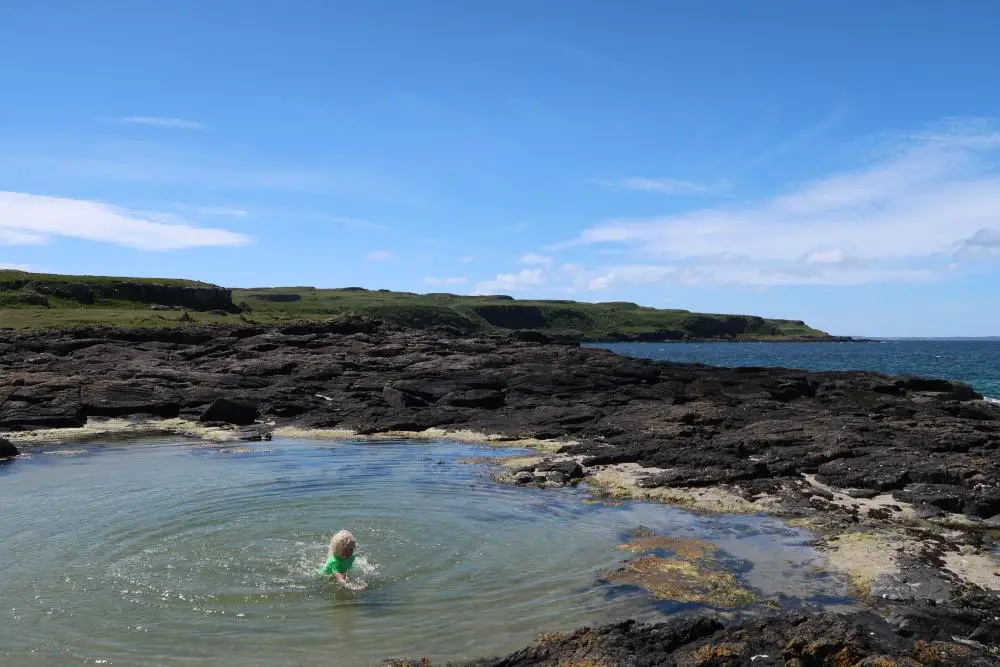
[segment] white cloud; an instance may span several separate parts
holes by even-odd
[[[199,130],[204,129],[205,125],[199,122],[185,119],[171,117],[149,116],[126,116],[110,119],[114,122],[128,124],[132,124],[174,129],[195,130]]]
[[[520,258],[520,262],[524,264],[533,264],[546,266],[550,266],[554,261],[553,257],[532,253],[527,253]]]
[[[277,191],[314,194],[329,198],[347,196],[397,203],[413,201],[414,195],[403,192],[401,187],[367,170],[343,165],[324,164],[282,163],[265,160],[251,153],[223,153],[186,148],[158,141],[83,139],[60,141],[42,137],[16,137],[0,147],[0,180],[25,179],[41,179],[50,183],[65,181],[78,186],[83,184],[132,183],[166,186],[183,185],[214,198],[227,191]],[[264,217],[264,210],[254,210],[255,217]]]
[[[39,233],[3,227],[4,223],[0,221],[0,245],[41,245],[49,243],[52,239],[50,234]]]
[[[31,266],[24,264],[12,263],[0,262],[0,270],[8,270],[27,271],[31,271]]]
[[[1000,233],[1000,178],[995,159],[1000,148],[1000,132],[981,122],[966,122],[902,138],[880,159],[857,170],[832,175],[788,189],[784,194],[738,206],[697,209],[686,213],[641,219],[616,219],[585,230],[577,239],[553,247],[557,250],[580,246],[621,246],[642,263],[662,262],[672,280],[713,284],[854,284],[938,279],[948,273],[943,270],[951,257],[974,251],[983,256],[983,242]],[[598,287],[618,279],[595,279]]]
[[[487,294],[501,292],[513,292],[520,291],[528,287],[542,286],[545,277],[542,269],[525,269],[518,273],[504,274],[498,274],[495,279],[480,282],[475,285],[475,291],[479,294]]]
[[[661,282],[676,272],[675,267],[650,265],[622,265],[601,271],[576,274],[575,281],[578,285],[585,282],[587,291],[602,291],[623,285],[647,284]]]
[[[216,217],[247,218],[251,216],[250,212],[244,209],[233,207],[220,206],[194,207],[180,206],[181,210],[186,210],[198,215]]]
[[[391,252],[387,250],[376,250],[366,255],[366,259],[370,261],[387,261],[395,258],[395,255]]]
[[[600,180],[596,182],[611,189],[656,193],[668,195],[694,195],[707,193],[712,189],[707,185],[686,180],[667,178],[628,177],[612,180]]]
[[[959,258],[986,258],[994,256],[1000,257],[1000,229],[982,229],[964,242],[963,245],[955,255]]]
[[[472,256],[467,255],[459,258],[459,262],[462,263],[470,263],[474,261],[476,259]]]
[[[145,213],[114,207],[101,202],[0,191],[0,244],[44,243],[58,236],[110,243],[142,250],[170,250],[209,246],[240,246],[252,242],[249,236],[222,229],[200,227],[165,215]]]
[[[446,278],[426,277],[422,280],[425,284],[433,286],[448,286],[463,285],[469,282],[467,278],[463,277],[450,277]]]

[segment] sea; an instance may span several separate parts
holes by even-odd
[[[873,371],[885,374],[942,378],[966,382],[989,399],[1000,400],[1000,338],[977,339],[963,338],[959,339],[885,339],[869,342],[822,343],[716,342],[692,343],[650,343],[594,344],[588,346],[606,348],[622,355],[653,360],[698,363],[726,367],[777,367],[821,371],[860,370]]]

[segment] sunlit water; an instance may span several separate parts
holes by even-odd
[[[731,556],[743,582],[766,594],[787,593],[786,604],[826,603],[844,593],[837,577],[817,578],[811,569],[820,562],[804,534],[764,517],[702,517],[662,505],[630,504],[615,507],[585,502],[585,491],[523,489],[493,484],[484,465],[462,463],[463,458],[497,451],[450,443],[322,443],[282,440],[240,448],[171,441],[35,448],[0,469],[0,663],[6,667],[83,664],[154,665],[365,665],[402,655],[461,660],[511,652],[540,634],[626,617],[654,619],[686,608],[675,604],[652,604],[642,592],[602,583],[599,571],[618,566],[628,555],[615,548],[640,525],[671,535],[710,538]],[[358,562],[350,576],[367,582],[371,590],[358,595],[341,590],[315,573],[325,558],[330,532],[349,527],[359,539]]]
[[[607,348],[623,355],[664,361],[693,362],[726,367],[747,366],[793,368],[817,371],[864,370],[896,375],[917,375],[966,381],[989,398],[1000,399],[1000,339],[888,339],[875,343],[634,343],[593,345]]]

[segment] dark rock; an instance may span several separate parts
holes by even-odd
[[[911,391],[920,392],[928,392],[942,395],[946,400],[967,401],[977,399],[982,399],[982,395],[977,392],[970,386],[964,383],[938,379],[918,378],[910,378],[903,381],[902,386]]]
[[[398,409],[402,409],[412,407],[424,407],[430,404],[426,400],[415,395],[392,386],[386,385],[382,391],[382,398],[391,406]]]
[[[558,471],[569,480],[576,480],[584,477],[584,471],[582,467],[578,462],[571,460],[562,460],[558,461],[546,460],[537,465],[535,469],[541,472],[554,471]]]
[[[499,391],[484,389],[473,389],[451,392],[445,395],[438,400],[438,405],[449,405],[459,407],[464,407],[490,409],[495,409],[503,407],[505,403],[505,397],[503,393]]]
[[[692,364],[655,363],[621,357],[604,350],[518,341],[516,336],[487,336],[471,339],[464,334],[402,330],[370,318],[344,315],[322,322],[252,326],[242,323],[132,330],[93,327],[63,331],[2,333],[4,373],[0,375],[0,430],[82,425],[89,416],[177,416],[201,418],[206,406],[219,397],[254,406],[280,424],[348,428],[377,432],[404,427],[419,429],[445,425],[511,437],[569,437],[578,442],[563,453],[588,465],[635,463],[665,471],[645,478],[643,484],[669,486],[773,483],[783,489],[806,473],[857,497],[892,491],[901,502],[915,502],[919,513],[954,511],[985,519],[1000,514],[995,489],[1000,488],[1000,422],[967,411],[995,408],[984,400],[954,400],[975,395],[962,383],[916,378],[896,379],[869,373],[801,373],[765,368],[726,369]],[[914,484],[934,484],[915,495],[907,489]],[[580,473],[575,467],[559,470],[575,480]],[[930,395],[950,395],[944,402]]]
[[[201,422],[221,422],[241,426],[251,425],[258,418],[259,410],[251,404],[223,397],[214,400],[202,414],[200,418]]]
[[[566,484],[569,480],[565,474],[558,470],[550,470],[544,473],[544,478],[548,483],[558,485],[560,486]]]
[[[932,484],[911,484],[904,490],[893,491],[893,497],[898,500],[914,504],[919,508],[923,506],[930,506],[946,512],[961,512],[965,500],[960,493],[956,493],[954,485]]]
[[[9,400],[0,407],[0,430],[11,430],[15,431],[45,428],[76,428],[84,426],[86,422],[86,416],[80,403],[73,399],[67,399],[60,394],[52,401],[29,401]]]
[[[547,335],[541,332],[532,330],[515,330],[510,334],[513,339],[524,342],[543,344],[548,344],[552,342],[552,339]]]
[[[4,438],[0,437],[0,459],[18,456],[20,453],[17,447],[8,440]]]
[[[88,416],[119,417],[141,414],[165,418],[174,418],[180,414],[180,401],[171,392],[153,387],[110,383],[85,393],[83,400],[83,412]]]
[[[963,505],[961,511],[971,516],[983,518],[990,517],[1000,513],[1000,491],[978,493],[967,499]]]
[[[515,473],[514,478],[517,484],[526,484],[530,483],[534,481],[534,475],[530,472],[524,471],[520,471]]]

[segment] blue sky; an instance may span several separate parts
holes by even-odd
[[[383,0],[375,2],[94,0],[90,2],[6,0],[0,7],[0,265],[42,271],[197,278],[230,286],[317,285],[638,302],[653,306],[798,318],[835,333],[866,335],[1000,335],[1000,121],[1000,5],[991,0],[948,3],[917,0],[806,2],[526,0]]]

